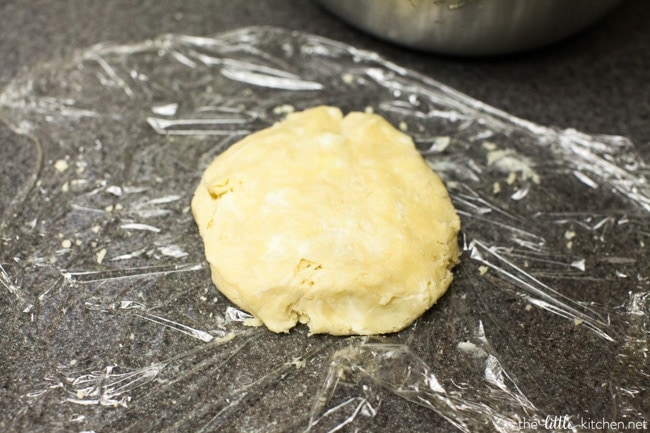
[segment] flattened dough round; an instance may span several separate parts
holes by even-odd
[[[460,222],[443,184],[424,162],[410,139],[378,115],[353,112],[344,117],[338,108],[322,106],[289,115],[286,120],[244,138],[216,158],[206,170],[192,200],[192,210],[203,240],[214,283],[220,291],[234,303],[259,319],[273,332],[287,332],[299,322],[308,324],[310,332],[338,335],[390,333],[403,329],[425,312],[447,289],[452,279],[451,268],[457,263],[459,254],[457,239]]]

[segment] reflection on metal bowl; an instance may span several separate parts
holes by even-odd
[[[593,23],[623,0],[351,0],[319,0],[324,7],[350,23],[376,36],[417,49],[455,55],[488,55],[509,53],[537,47],[556,41],[575,33]]]

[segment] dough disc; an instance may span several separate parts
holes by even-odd
[[[460,222],[443,184],[424,162],[410,139],[378,115],[353,112],[344,117],[338,108],[323,106],[288,115],[286,120],[244,138],[216,158],[206,170],[192,200],[192,210],[203,240],[213,280],[218,289],[236,305],[255,316],[274,332],[287,332],[299,322],[307,324],[311,332],[337,335],[390,333],[403,329],[425,312],[447,289],[452,279],[451,268],[457,263],[459,255],[457,240]]]

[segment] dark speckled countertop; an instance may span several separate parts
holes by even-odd
[[[650,162],[650,4],[645,0],[627,0],[597,24],[568,39],[534,51],[498,57],[465,58],[425,54],[380,41],[345,24],[310,0],[264,0],[246,1],[212,0],[181,1],[75,0],[65,1],[35,0],[25,1],[7,0],[0,3],[0,89],[41,63],[68,58],[76,51],[104,42],[128,45],[167,33],[206,36],[250,26],[273,26],[315,34],[378,53],[385,59],[434,79],[487,104],[537,124],[595,134],[621,135],[630,139],[643,159]],[[60,330],[40,334],[29,330],[29,315],[35,307],[42,316],[39,326],[47,328],[44,309],[19,298],[20,281],[31,281],[28,275],[15,276],[13,271],[21,267],[10,257],[21,249],[17,234],[6,232],[0,250],[0,380],[0,431],[147,431],[148,422],[165,431],[184,431],[184,427],[202,425],[204,431],[246,431],[244,420],[214,427],[211,410],[218,412],[219,406],[206,405],[204,411],[183,408],[183,397],[161,386],[159,406],[154,399],[118,418],[109,406],[99,415],[82,405],[57,417],[49,411],[57,404],[54,397],[45,403],[38,393],[59,387],[80,391],[79,381],[66,383],[65,372],[83,363],[91,371],[96,359],[79,351],[74,336],[59,332],[69,322],[59,317],[56,323]],[[554,347],[570,347],[577,331],[556,324],[554,315],[532,314],[528,322],[512,317],[526,305],[516,295],[504,295],[497,300],[506,303],[484,322],[487,327],[505,321],[549,331],[533,343],[525,333],[514,330],[512,338],[522,345],[510,348],[505,333],[488,349],[501,354],[500,361],[520,359],[527,348],[538,355],[540,363],[563,366],[563,384],[543,382],[548,376],[537,376],[529,369],[514,369],[531,388],[561,393],[579,383],[585,359],[594,358],[588,377],[605,378],[603,371],[625,371],[625,366],[600,365],[601,352],[575,354],[557,362],[550,353]],[[382,399],[370,392],[354,414],[374,418],[374,423],[358,425],[371,431],[455,431],[442,412],[432,415],[421,402],[417,405],[391,383]],[[608,380],[587,383],[594,391],[594,404],[590,407],[588,391],[576,392],[576,401],[566,400],[566,407],[578,408],[589,407],[591,419],[619,416],[613,406],[633,408],[628,418],[637,421],[650,414],[647,391],[633,388],[644,382],[633,382],[624,394],[625,376],[616,375],[619,390],[604,390]],[[0,123],[0,187],[0,217],[11,218],[6,212],[26,178],[32,150],[29,140]],[[178,341],[152,331],[149,339],[145,328],[135,338],[142,345],[121,357],[122,362],[136,364],[140,355],[155,353],[155,345],[164,345],[172,356],[178,342],[184,368],[207,365],[245,364],[232,353],[224,358],[203,358]],[[241,344],[258,345],[268,351],[300,349],[301,353],[310,353],[310,363],[328,365],[328,349],[341,343],[325,338],[289,343],[280,336],[261,337],[257,333]],[[300,431],[304,417],[287,417],[284,410],[247,410],[246,416],[269,420],[267,424]],[[650,297],[645,294],[639,312],[645,334],[626,333],[626,338],[636,335],[636,346],[615,346],[631,360],[630,350],[647,351]],[[49,365],[59,373],[57,380],[35,357],[65,353],[67,345],[76,348],[76,354],[61,358],[66,368]],[[284,369],[264,376],[296,381],[296,395],[303,395],[305,383],[321,384],[323,376],[297,379]],[[617,215],[619,225],[638,222],[640,245],[649,244],[647,212],[637,220]],[[205,287],[206,272],[177,280],[181,301],[189,287]],[[647,264],[639,264],[636,284],[629,290],[648,291]],[[613,258],[606,263],[628,265],[648,256],[641,248],[632,259]],[[550,406],[553,416],[562,414],[561,398]],[[146,377],[159,374],[154,360],[150,370],[137,370]],[[453,299],[442,301],[448,312],[462,304]],[[186,317],[198,317],[207,312],[195,311],[189,301]],[[188,412],[204,421],[195,425],[182,416]],[[254,408],[260,395],[250,395],[243,402]],[[624,404],[610,396],[633,399],[636,394],[642,400]],[[187,209],[169,207],[188,222]],[[284,391],[270,386],[259,392],[277,392],[280,400]],[[355,424],[340,423],[341,431],[354,431]],[[331,398],[351,402],[341,390]],[[123,189],[109,189],[108,193],[120,198]],[[184,383],[204,401],[201,390]],[[45,351],[39,344],[63,346]],[[324,431],[326,416],[314,431]],[[361,378],[356,384],[366,390],[366,383]],[[96,340],[98,355],[104,339]],[[94,309],[86,306],[84,314],[93,314]],[[483,295],[482,301],[490,302],[492,295]],[[485,352],[473,345],[460,346]],[[13,224],[4,221],[0,231]],[[220,375],[218,367],[209,374]],[[585,340],[599,340],[591,334]],[[431,345],[442,353],[444,347]],[[32,380],[36,388],[24,384]],[[404,424],[403,416],[413,424]]]
[[[164,33],[207,35],[250,25],[272,25],[314,33],[378,52],[390,60],[430,76],[473,97],[518,116],[541,124],[575,128],[584,131],[628,136],[648,155],[647,144],[650,140],[650,98],[646,97],[650,72],[650,37],[646,30],[650,9],[645,1],[629,0],[600,22],[576,36],[549,47],[519,55],[482,59],[464,59],[436,56],[408,50],[379,41],[346,25],[310,1],[207,1],[179,2],[79,1],[57,2],[37,0],[28,2],[6,1],[1,5],[0,46],[1,86],[26,67],[62,56],[71,51],[106,41],[121,43],[143,40]]]

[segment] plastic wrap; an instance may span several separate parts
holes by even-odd
[[[10,431],[183,431],[206,432],[463,431],[588,430],[646,427],[650,416],[648,338],[650,331],[650,286],[648,260],[650,194],[649,171],[627,139],[544,127],[508,115],[370,53],[315,36],[271,28],[248,28],[214,37],[170,35],[130,45],[98,45],[61,62],[40,66],[13,81],[0,96],[0,114],[12,131],[4,130],[4,142],[12,143],[0,165],[10,180],[3,190],[0,265],[0,365],[2,372],[0,424]],[[409,328],[393,335],[370,337],[309,336],[303,326],[283,336],[246,325],[248,315],[232,306],[213,286],[188,204],[203,170],[214,157],[244,135],[280,120],[287,112],[320,104],[337,105],[344,111],[373,109],[410,134],[431,166],[445,181],[461,217],[463,256],[447,295]]]

